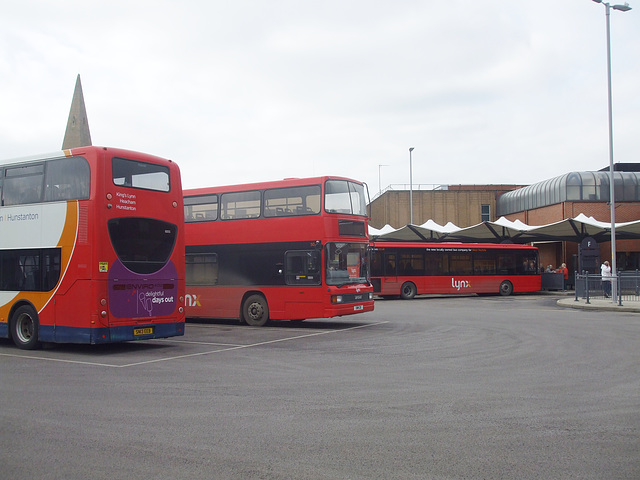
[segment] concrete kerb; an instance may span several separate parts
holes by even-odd
[[[562,297],[556,301],[557,305],[561,307],[588,310],[640,313],[640,302],[636,301],[623,301],[623,305],[621,306],[609,299],[600,298],[596,297],[589,300],[589,304],[586,303],[586,298],[579,297],[577,301],[575,299],[575,291],[570,290],[564,291],[543,291],[537,292],[540,295],[558,296]]]
[[[559,299],[556,304],[562,307],[579,309],[605,311],[628,312],[640,313],[640,302],[623,302],[622,306],[612,302],[610,299],[604,299],[594,298],[590,299],[588,305],[585,298],[580,298],[576,301],[574,296]]]

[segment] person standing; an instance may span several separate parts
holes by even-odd
[[[566,263],[562,263],[559,269],[556,270],[556,272],[559,272],[563,274],[563,291],[567,290],[567,285],[569,276],[569,272]]]
[[[601,273],[603,290],[605,298],[609,298],[611,295],[611,278],[612,274],[610,265],[608,261],[604,261],[601,267]]]

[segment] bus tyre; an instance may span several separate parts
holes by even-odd
[[[512,294],[513,292],[513,286],[511,282],[507,280],[504,280],[500,285],[499,291],[500,295],[504,296],[508,296]]]
[[[16,346],[21,349],[28,350],[37,349],[40,345],[38,338],[39,323],[37,313],[33,307],[29,305],[23,305],[16,310],[11,319],[10,328],[12,338]]]
[[[416,295],[417,291],[415,284],[411,282],[406,282],[402,285],[401,290],[401,298],[405,300],[413,299]]]
[[[242,309],[242,316],[245,323],[251,326],[263,326],[268,322],[269,316],[269,312],[268,305],[265,298],[261,295],[255,294],[256,295],[251,295],[244,301]]]

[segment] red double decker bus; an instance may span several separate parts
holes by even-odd
[[[404,299],[410,299],[419,294],[457,294],[468,293],[509,295],[513,293],[532,292],[541,290],[541,277],[538,267],[538,248],[525,245],[501,244],[427,243],[381,242],[371,242],[372,252],[371,279],[376,294],[383,296],[399,296]]]
[[[187,292],[186,301],[187,317],[214,318],[237,318],[252,326],[263,326],[270,320],[297,320],[332,317],[371,311],[374,307],[368,268],[368,223],[364,184],[335,176],[276,181],[242,185],[184,190]]]
[[[184,334],[184,270],[183,201],[179,168],[174,162],[149,155],[118,149],[99,147],[81,147],[52,154],[0,162],[0,337],[11,338],[19,348],[34,349],[42,342],[101,343],[167,337]]]

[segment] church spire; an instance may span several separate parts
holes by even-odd
[[[62,146],[62,150],[83,146],[88,146],[92,145],[87,116],[82,90],[80,75],[78,74],[69,115],[68,121]]]

